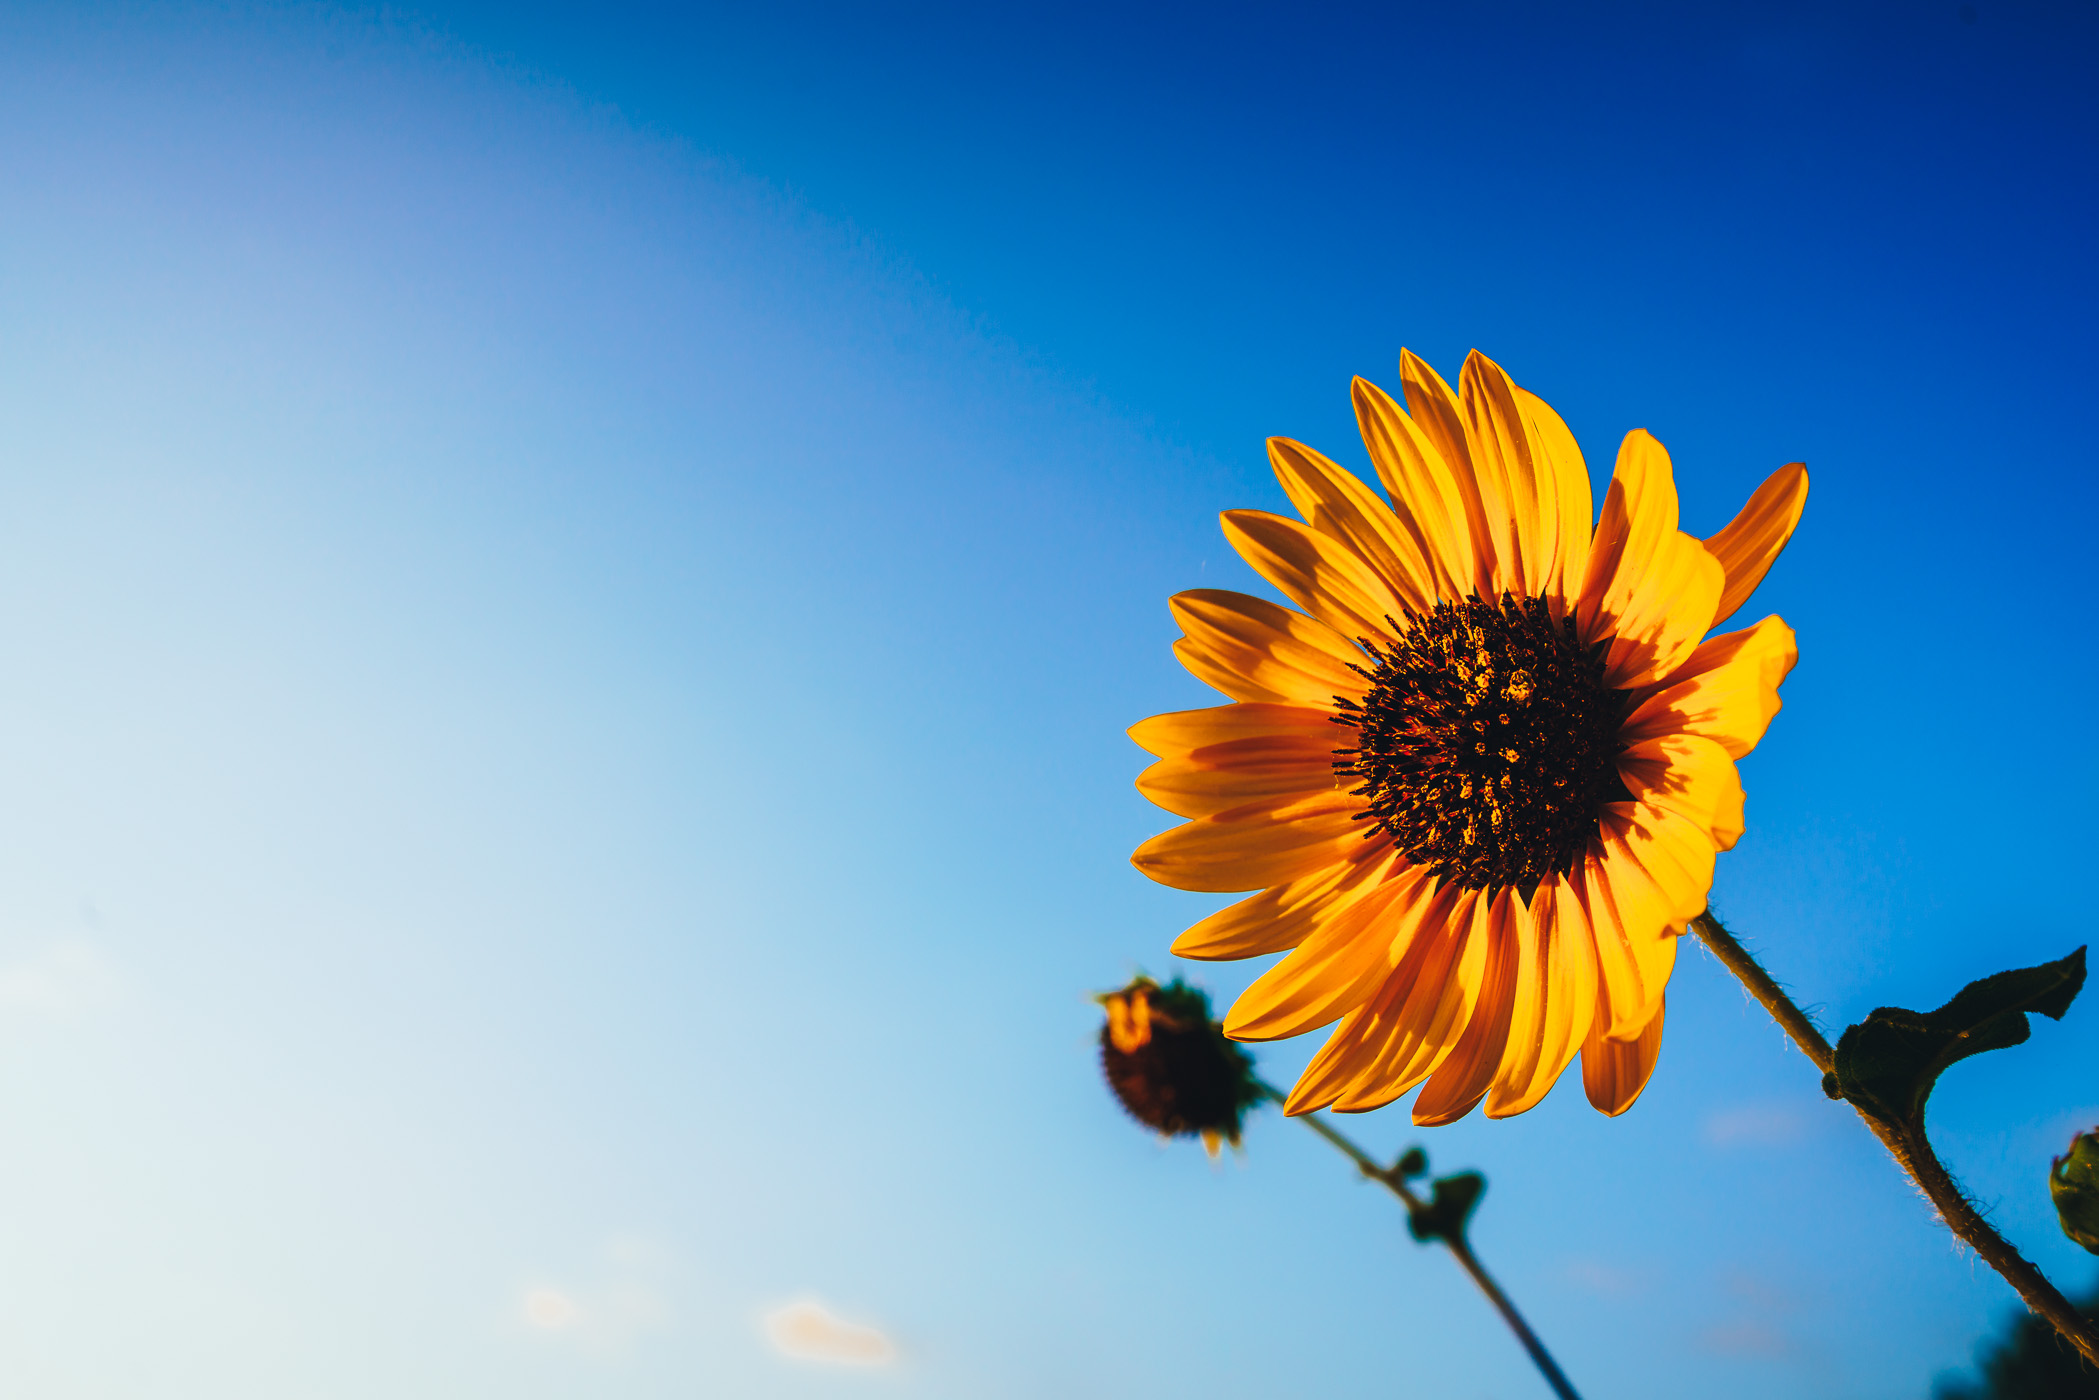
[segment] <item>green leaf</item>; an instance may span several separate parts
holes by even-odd
[[[1426,1243],[1440,1238],[1454,1245],[1462,1245],[1469,1219],[1485,1189],[1485,1178],[1475,1170],[1436,1179],[1432,1184],[1432,1199],[1424,1205],[1409,1212],[1408,1228],[1417,1242]]]
[[[1404,1153],[1395,1165],[1394,1169],[1403,1179],[1412,1179],[1426,1175],[1429,1169],[1427,1156],[1424,1149],[1418,1146],[1412,1146]]]
[[[2022,1043],[2030,1037],[2029,1012],[2061,1019],[2086,980],[2085,947],[2062,959],[2035,967],[2004,972],[1971,983],[1939,1009],[1925,1014],[1895,1007],[1881,1007],[1843,1033],[1835,1050],[1835,1069],[1825,1077],[1824,1090],[1886,1121],[1921,1125],[1926,1102],[1938,1078],[1949,1066],[1969,1056]]]
[[[2088,1251],[2099,1255],[2099,1129],[2076,1135],[2066,1156],[2054,1159],[2050,1174],[2050,1190],[2063,1232]]]

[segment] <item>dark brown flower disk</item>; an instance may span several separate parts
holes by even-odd
[[[1209,1016],[1207,995],[1178,981],[1163,988],[1143,979],[1104,999],[1111,1017],[1100,1034],[1102,1066],[1109,1085],[1124,1108],[1141,1123],[1167,1136],[1197,1135],[1237,1143],[1245,1110],[1261,1098],[1251,1057],[1223,1035],[1221,1028]]]

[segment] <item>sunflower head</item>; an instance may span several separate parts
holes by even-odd
[[[1133,1118],[1167,1137],[1198,1136],[1213,1157],[1223,1141],[1238,1145],[1245,1112],[1262,1098],[1251,1056],[1227,1038],[1211,1014],[1207,994],[1177,979],[1163,986],[1141,976],[1122,989],[1098,997],[1107,1015],[1100,1036],[1102,1067],[1110,1088]]]
[[[1179,659],[1233,703],[1149,719],[1130,734],[1159,759],[1138,781],[1139,791],[1186,822],[1143,844],[1133,861],[1150,878],[1191,891],[1253,893],[1190,928],[1172,948],[1182,958],[1227,959],[1287,953],[1232,1006],[1224,1025],[1232,1038],[1263,1041],[1336,1026],[1290,1095],[1287,1111],[1376,1109],[1420,1085],[1415,1121],[1446,1124],[1482,1103],[1493,1117],[1535,1105],[1578,1054],[1590,1101],[1614,1115],[1637,1099],[1656,1063],[1677,936],[1704,909],[1717,857],[1743,834],[1743,791],[1734,765],[1761,739],[1796,654],[1791,630],[1779,618],[1709,636],[1746,602],[1799,521],[1808,481],[1799,463],[1775,471],[1728,526],[1704,540],[1681,531],[1670,458],[1644,430],[1627,434],[1599,509],[1579,446],[1556,412],[1475,351],[1454,389],[1417,357],[1401,353],[1404,403],[1357,379],[1354,407],[1382,493],[1306,445],[1271,439],[1274,472],[1300,519],[1241,509],[1223,515],[1229,542],[1291,605],[1209,588],[1175,596]],[[1124,1039],[1141,1034],[1126,1010]]]

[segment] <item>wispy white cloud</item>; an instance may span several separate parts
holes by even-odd
[[[816,1298],[803,1298],[765,1312],[761,1321],[768,1340],[779,1354],[798,1360],[849,1366],[881,1366],[895,1361],[898,1351],[889,1337],[875,1327],[843,1320]]]
[[[1582,1290],[1606,1296],[1623,1297],[1645,1292],[1652,1283],[1654,1272],[1651,1268],[1631,1268],[1591,1258],[1569,1260],[1565,1266],[1566,1276]]]
[[[1703,1125],[1705,1139],[1709,1144],[1720,1147],[1784,1146],[1798,1141],[1808,1130],[1808,1118],[1798,1107],[1788,1103],[1773,1102],[1748,1104],[1716,1110],[1707,1115]]]
[[[522,1288],[515,1296],[516,1317],[534,1331],[561,1336],[589,1351],[617,1352],[641,1335],[669,1324],[672,1310],[661,1285],[670,1260],[652,1242],[634,1237],[618,1237],[606,1243],[596,1266],[587,1268],[585,1281],[539,1279]]]
[[[70,1019],[113,1002],[119,994],[122,979],[114,959],[93,944],[77,939],[65,939],[27,955],[0,961],[0,1026],[30,1022]]]
[[[1788,1338],[1774,1327],[1752,1320],[1743,1320],[1707,1328],[1698,1335],[1698,1345],[1702,1350],[1722,1355],[1749,1358],[1781,1359],[1793,1354],[1794,1349]]]
[[[522,1304],[522,1314],[527,1323],[542,1330],[559,1331],[574,1325],[581,1318],[581,1310],[573,1299],[561,1291],[551,1288],[542,1287],[530,1290],[525,1294]]]

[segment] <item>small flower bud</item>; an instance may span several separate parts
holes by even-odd
[[[1244,1113],[1264,1096],[1247,1053],[1224,1036],[1221,1026],[1211,1018],[1207,994],[1176,979],[1165,987],[1141,976],[1123,989],[1099,997],[1107,1018],[1100,1037],[1102,1065],[1107,1081],[1124,1108],[1140,1122],[1166,1136],[1199,1136],[1213,1158],[1223,1141],[1238,1145]]]
[[[2066,1154],[2054,1159],[2050,1175],[2050,1189],[2062,1229],[2066,1235],[2090,1252],[2099,1254],[2099,1127],[2074,1137]]]

